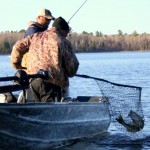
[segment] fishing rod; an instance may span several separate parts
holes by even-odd
[[[3,81],[13,81],[13,84],[11,85],[0,86],[0,93],[12,92],[20,90],[23,90],[29,88],[29,80],[31,79],[38,78],[47,79],[45,80],[49,79],[50,76],[49,75],[48,71],[40,69],[37,73],[38,74],[28,74],[24,71],[22,70],[18,70],[15,74],[14,76],[2,77],[0,77],[0,82]]]
[[[81,8],[87,1],[87,0],[84,1],[84,2],[77,10],[71,17],[68,21],[68,25],[70,21]]]

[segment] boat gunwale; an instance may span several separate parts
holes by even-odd
[[[0,107],[3,107],[4,109],[5,105],[8,109],[9,107],[13,108],[11,107],[15,108],[15,105],[18,109],[18,107],[22,108],[20,107],[29,107],[27,106],[38,107],[36,106],[42,107],[57,106],[62,106],[66,105],[64,106],[77,105],[83,105],[81,106],[86,105],[90,105],[88,106],[97,105],[103,105],[101,104],[106,105],[108,105],[108,102],[29,102],[27,103],[0,103]]]

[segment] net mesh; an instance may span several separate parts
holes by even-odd
[[[91,78],[95,80],[99,88],[101,95],[107,98],[108,99],[109,107],[110,112],[112,121],[116,127],[124,133],[127,134],[133,139],[137,138],[142,136],[142,130],[141,130],[137,132],[129,132],[122,124],[118,123],[119,122],[115,119],[120,115],[121,115],[125,122],[129,124],[132,124],[133,122],[131,118],[130,119],[129,114],[131,110],[135,112],[144,120],[144,118],[141,101],[141,92],[142,88],[140,87],[125,85],[113,83],[109,81],[102,79],[91,77],[90,78]],[[85,76],[83,77],[89,78]]]
[[[103,96],[107,97],[109,101],[109,107],[112,119],[113,122],[118,129],[132,137],[132,139],[137,138],[137,135],[140,136],[142,135],[138,132],[142,132],[143,131],[135,132],[130,132],[122,125],[116,121],[116,118],[121,115],[126,123],[131,124],[132,124],[132,121],[130,117],[128,116],[131,110],[135,112],[143,119],[145,119],[144,118],[141,101],[141,88],[139,87],[125,85],[117,84],[104,80],[99,79],[95,79],[95,80],[98,85]]]

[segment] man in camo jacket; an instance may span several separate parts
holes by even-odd
[[[69,79],[67,78],[75,76],[79,66],[79,62],[72,48],[71,42],[66,39],[66,37],[70,30],[68,23],[61,17],[58,17],[53,23],[52,28],[41,33],[36,33],[21,40],[17,42],[16,43],[13,47],[13,49],[11,55],[11,62],[12,66],[16,69],[22,69],[21,63],[23,56],[24,55],[28,52],[29,52],[29,56],[28,60],[29,60],[26,72],[29,74],[34,74],[38,72],[40,68],[41,69],[49,71],[50,77],[51,78],[47,80],[39,79],[34,79],[31,83],[31,85],[36,101],[53,101],[53,99],[51,95],[53,95],[53,91],[61,89],[64,89],[69,86]]]

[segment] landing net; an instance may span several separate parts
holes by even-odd
[[[128,124],[132,124],[133,122],[133,121],[129,116],[130,111],[132,110],[144,120],[144,118],[141,101],[141,92],[142,88],[140,87],[125,85],[113,83],[106,80],[92,77],[85,76],[85,78],[91,78],[95,80],[98,86],[102,96],[106,97],[108,99],[110,114],[111,112],[111,117],[112,121],[118,129],[127,134],[133,139],[142,136],[141,132],[143,131],[141,130],[135,132],[129,131],[128,131],[126,127],[119,123],[118,122],[116,119],[117,117],[121,115],[124,121]]]
[[[131,110],[135,112],[144,120],[144,118],[141,101],[141,88],[139,87],[124,85],[112,83],[108,81],[104,80],[95,80],[97,83],[103,96],[107,97],[109,102],[109,107],[112,118],[112,120],[117,128],[123,132],[126,133],[131,136],[132,139],[134,139],[141,136],[141,130],[137,132],[132,132],[132,128],[131,127],[131,131],[128,131],[126,127],[119,123],[118,122],[116,119],[117,117],[121,115],[125,122],[130,125],[131,123],[131,126],[133,122],[132,120],[129,116],[129,114]]]

